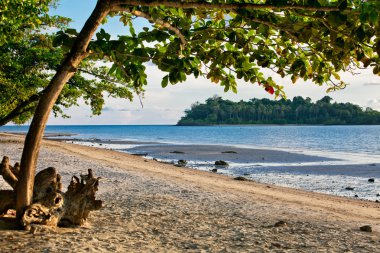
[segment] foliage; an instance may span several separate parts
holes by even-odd
[[[331,103],[332,99],[327,96],[313,103],[310,98],[294,97],[293,100],[283,99],[276,101],[265,99],[252,99],[248,101],[234,102],[215,96],[206,100],[205,104],[197,103],[193,104],[190,110],[185,110],[185,116],[176,124],[181,125],[204,125],[227,124],[335,124],[339,125],[346,124],[380,124],[380,112],[367,108],[364,110],[359,106],[349,103]]]
[[[2,60],[0,63],[0,125],[3,125],[10,121],[20,124],[25,122],[30,119],[33,114],[38,101],[64,57],[63,51],[59,48],[52,47],[53,36],[38,34],[28,34],[30,36],[18,42],[9,42],[0,47],[0,57]],[[133,90],[129,84],[112,76],[108,75],[109,68],[87,60],[82,63],[77,73],[70,80],[66,85],[58,99],[53,109],[55,115],[60,114],[67,118],[62,109],[77,105],[78,99],[82,99],[91,106],[92,113],[96,115],[100,114],[104,103],[104,96],[106,95],[114,97],[132,99],[132,94]]]
[[[54,5],[57,0],[30,0],[26,1],[10,0],[2,0],[0,3],[0,47],[10,41],[18,41],[24,39],[25,31],[35,31],[38,29],[43,29],[52,26],[64,27],[67,23],[68,19],[58,16],[49,16],[47,13],[50,6]]]
[[[185,81],[188,75],[203,76],[223,86],[226,91],[237,92],[237,79],[259,84],[268,92],[277,96],[285,96],[282,82],[275,82],[273,76],[290,76],[294,84],[298,79],[310,80],[319,85],[328,85],[328,91],[343,88],[347,85],[340,79],[339,72],[344,71],[354,72],[357,68],[372,67],[374,74],[380,75],[380,32],[379,17],[380,1],[376,0],[363,1],[359,0],[306,0],[214,1],[163,1],[159,4],[155,1],[140,2],[132,1],[115,1],[120,3],[110,15],[119,17],[121,22],[130,28],[130,35],[121,36],[114,40],[105,30],[101,30],[89,47],[92,53],[90,57],[95,60],[106,59],[114,63],[110,72],[133,82],[136,88],[147,84],[144,64],[153,63],[166,74],[161,82],[163,87]],[[75,39],[77,33],[72,30],[59,32],[57,44],[70,47]],[[146,18],[152,23],[152,27],[144,27],[142,31],[136,31],[134,27],[137,21],[136,17]]]
[[[189,75],[202,76],[222,85],[226,91],[237,92],[237,79],[259,84],[269,93],[284,97],[283,83],[275,83],[273,76],[278,75],[282,77],[289,75],[294,83],[299,79],[310,80],[319,85],[328,84],[328,91],[345,87],[346,83],[340,80],[338,71],[353,71],[359,67],[372,67],[374,74],[380,75],[380,63],[379,14],[377,10],[380,6],[379,1],[336,1],[332,0],[306,1],[262,1],[248,2],[245,7],[243,1],[224,1],[219,9],[213,5],[220,1],[184,1],[190,5],[176,6],[175,1],[166,1],[160,5],[148,4],[127,4],[116,6],[109,16],[118,16],[123,24],[129,27],[130,34],[113,38],[102,28],[88,47],[89,56],[87,62],[81,65],[82,70],[100,78],[101,82],[92,83],[82,75],[76,74],[65,88],[54,109],[55,114],[62,112],[62,108],[77,104],[78,97],[83,97],[91,106],[94,114],[99,114],[104,103],[103,92],[107,91],[111,96],[132,98],[132,91],[141,92],[147,83],[146,64],[153,63],[162,71],[167,73],[162,80],[163,87],[185,81]],[[56,1],[16,1],[9,0],[1,2],[2,10],[0,14],[0,41],[2,57],[8,60],[0,64],[2,93],[0,120],[21,105],[25,105],[13,121],[21,124],[31,117],[38,99],[55,71],[77,39],[78,33],[75,29],[65,29],[68,20],[61,17],[52,17],[46,14],[49,8]],[[62,28],[54,37],[53,48],[50,40],[37,33],[31,37],[36,30],[50,26]],[[135,31],[136,17],[148,19],[153,25],[139,31]],[[112,62],[110,69],[95,66],[96,61]],[[211,7],[197,8],[197,4],[203,3]],[[12,49],[16,52],[15,56],[11,56]],[[268,8],[257,8],[263,4]],[[47,39],[47,43],[39,41]],[[124,84],[118,86],[115,82]]]

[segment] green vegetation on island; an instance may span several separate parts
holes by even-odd
[[[323,124],[328,125],[332,124],[339,125],[343,125],[347,124],[352,125],[369,125],[380,124],[380,112],[367,107],[364,111],[360,106],[350,103],[332,103],[332,97],[326,96],[313,103],[310,98],[294,97],[293,100],[283,99],[277,101],[268,99],[258,99],[254,98],[246,101],[233,102],[229,100],[225,100],[217,96],[207,99],[205,103],[198,102],[192,105],[190,109],[185,111],[185,116],[181,118],[177,125],[206,125],[229,124]]]

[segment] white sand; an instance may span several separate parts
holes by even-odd
[[[0,252],[242,252],[378,252],[380,245],[380,203],[350,199],[249,182],[236,181],[227,176],[177,167],[118,152],[50,141],[45,141],[40,154],[38,169],[55,166],[62,175],[65,187],[73,174],[85,173],[89,168],[93,169],[96,175],[104,178],[101,183],[98,198],[104,200],[104,208],[91,214],[86,228],[66,228],[46,229],[40,228],[34,235],[24,231],[4,230],[5,221],[1,221]],[[22,136],[2,136],[0,138],[0,157],[7,155],[14,162],[20,159],[22,148]],[[370,233],[358,231],[361,225],[371,225],[374,231]],[[282,227],[272,226],[281,219],[289,225]],[[0,188],[5,189],[7,185],[0,179]]]

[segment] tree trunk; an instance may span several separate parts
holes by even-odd
[[[93,35],[102,21],[107,15],[110,10],[110,0],[99,0],[94,10],[82,29],[73,45],[71,50],[46,89],[45,93],[41,97],[38,104],[31,124],[25,140],[21,163],[20,179],[17,185],[16,207],[18,219],[22,217],[25,207],[29,206],[32,202],[33,194],[33,188],[37,159],[43,135],[49,115],[58,97],[67,81],[73,76],[79,64],[87,55],[87,47]]]

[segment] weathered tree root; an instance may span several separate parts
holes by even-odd
[[[61,226],[82,225],[87,221],[90,211],[101,209],[102,204],[102,200],[96,200],[95,195],[98,188],[100,178],[95,178],[90,168],[87,175],[80,175],[81,179],[75,176],[73,176],[67,191],[63,194],[62,189],[61,177],[52,166],[37,173],[34,184],[33,199],[33,204],[27,207],[24,212],[21,219],[21,225],[26,226],[33,224],[39,224],[51,226],[63,225]],[[15,209],[15,188],[16,190],[19,174],[19,165],[17,162],[14,167],[10,166],[8,157],[4,157],[0,167],[0,174],[4,179],[14,190],[0,190],[0,215],[7,213],[8,209]]]

